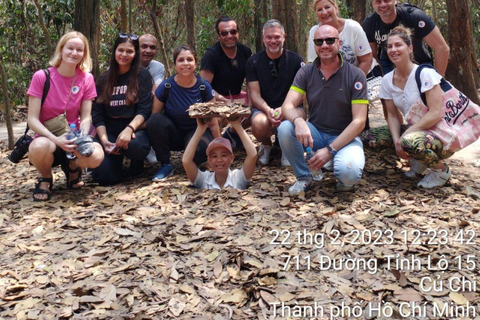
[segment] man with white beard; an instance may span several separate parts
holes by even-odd
[[[252,132],[256,139],[261,142],[259,153],[259,161],[261,165],[268,165],[272,144],[271,136],[275,128],[279,126],[284,119],[282,114],[281,107],[297,72],[304,64],[301,56],[297,53],[284,49],[285,35],[284,28],[278,20],[273,19],[266,22],[263,27],[262,39],[265,47],[265,50],[259,52],[248,59],[246,69],[246,78],[251,100],[253,105],[251,118],[252,126]],[[288,160],[282,156],[281,161],[282,166],[290,166]],[[300,116],[304,117],[304,112],[301,105],[297,109]]]

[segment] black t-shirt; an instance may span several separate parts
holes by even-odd
[[[417,7],[407,4],[401,4],[396,6],[397,16],[394,22],[388,25],[383,22],[378,14],[374,12],[365,19],[362,26],[370,43],[377,43],[377,46],[381,48],[379,59],[389,61],[387,54],[387,38],[391,30],[401,24],[404,26],[413,30],[412,40],[414,57],[417,63],[433,63],[432,57],[427,46],[423,40],[435,27],[435,24],[428,15]]]
[[[133,105],[126,105],[126,93],[128,89],[128,85],[130,80],[130,71],[124,74],[119,75],[117,82],[114,87],[112,97],[109,103],[99,103],[95,100],[92,106],[92,121],[95,127],[106,125],[110,118],[115,118],[132,119],[137,115],[142,115],[146,121],[152,112],[152,96],[153,80],[148,70],[140,67],[138,80],[139,86],[139,101]],[[97,94],[100,96],[104,89],[106,78],[108,71],[101,75],[96,85]]]
[[[298,70],[304,65],[302,57],[297,53],[284,49],[283,53],[278,59],[272,60],[269,58],[264,50],[254,55],[247,61],[246,74],[247,83],[257,81],[259,82],[261,96],[271,108],[277,108],[282,105]],[[275,62],[276,76],[271,65],[271,61]]]
[[[208,70],[214,74],[214,77],[211,84],[215,91],[222,95],[239,94],[245,77],[245,68],[246,62],[252,53],[250,48],[237,42],[237,53],[234,59],[227,57],[222,48],[219,42],[206,49],[201,61],[201,70]]]

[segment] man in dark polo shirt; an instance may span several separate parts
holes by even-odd
[[[251,100],[253,105],[251,118],[252,128],[252,133],[261,144],[259,151],[259,161],[261,165],[267,165],[269,162],[269,157],[272,146],[271,135],[274,128],[278,127],[284,119],[282,112],[281,107],[296,74],[299,69],[304,65],[302,57],[297,53],[284,49],[285,35],[284,28],[278,20],[273,19],[266,22],[263,27],[262,38],[266,50],[258,52],[247,61],[246,72],[247,84]],[[291,166],[283,155],[281,161],[282,166]]]
[[[403,4],[397,5],[397,0],[371,0],[371,4],[375,11],[366,18],[362,25],[372,49],[372,53],[380,64],[384,74],[393,70],[394,66],[387,56],[387,39],[389,32],[397,26],[401,24],[405,27],[412,29],[413,33],[412,37],[414,58],[417,63],[428,63],[433,66],[433,58],[428,47],[434,49],[435,59],[435,67],[440,74],[444,75],[447,67],[450,50],[439,29],[428,15],[423,11],[416,7],[409,4]],[[380,55],[378,58],[378,47],[380,47]]]
[[[366,123],[368,99],[365,74],[357,67],[349,63],[344,62],[339,52],[340,47],[338,31],[330,25],[322,25],[315,33],[314,38],[315,50],[318,57],[313,63],[305,66],[298,72],[282,107],[283,115],[287,121],[282,122],[278,130],[279,141],[283,152],[291,164],[297,180],[289,189],[289,194],[294,197],[307,190],[312,182],[310,170],[320,170],[329,160],[333,158],[334,173],[337,179],[337,191],[348,191],[353,189],[353,185],[361,179],[365,161],[362,142],[358,136],[362,131]],[[306,94],[309,107],[309,116],[307,121],[299,114],[295,107],[301,102]],[[316,154],[306,163],[304,157],[304,149],[309,146]]]

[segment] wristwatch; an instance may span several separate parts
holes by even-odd
[[[329,145],[326,146],[326,147],[328,151],[329,151],[332,157],[333,159],[337,153],[338,152]]]

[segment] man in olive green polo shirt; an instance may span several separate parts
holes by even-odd
[[[297,180],[289,189],[290,195],[295,196],[305,191],[311,186],[312,180],[310,170],[321,170],[329,160],[333,159],[333,170],[337,180],[337,191],[348,191],[353,189],[353,185],[361,179],[365,160],[362,142],[358,136],[364,128],[367,117],[368,100],[365,74],[358,68],[353,65],[343,61],[339,51],[341,45],[337,30],[329,25],[322,25],[316,32],[314,36],[315,51],[318,57],[312,64],[307,65],[300,69],[282,106],[283,115],[288,121],[283,121],[278,130],[279,141],[283,153],[291,164]],[[297,113],[295,108],[306,95],[309,107],[309,116],[307,121]],[[306,163],[303,155],[305,147],[310,147],[316,154]]]

